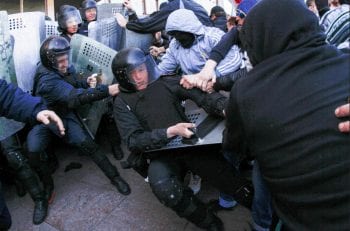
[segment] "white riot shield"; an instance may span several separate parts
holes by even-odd
[[[152,46],[153,37],[152,34],[142,34],[131,31],[127,29],[124,29],[123,46],[123,48],[133,47],[137,47],[141,49],[145,52],[147,52],[149,51],[149,47]]]
[[[37,64],[40,60],[40,56],[39,52],[41,43],[45,38],[45,17],[44,13],[40,12],[28,12],[24,13],[12,14],[8,16],[10,33],[15,39],[14,52],[14,61],[15,67],[18,84],[25,92],[32,93],[34,75],[36,70]]]
[[[45,28],[46,38],[47,38],[54,35],[58,35],[60,34],[58,30],[58,22],[56,21],[45,20]]]
[[[89,76],[95,73],[102,73],[100,80],[102,84],[111,84],[115,79],[111,69],[112,60],[117,53],[116,51],[88,37],[79,34],[75,34],[72,38],[70,43],[71,47],[71,60],[75,67],[77,71],[85,76]]]
[[[102,19],[114,17],[116,13],[120,13],[125,16],[125,12],[128,10],[120,3],[107,3],[105,4],[97,5],[97,21],[101,20]]]
[[[113,83],[115,79],[111,69],[112,60],[117,53],[116,51],[92,39],[82,35],[76,34],[72,37],[71,44],[71,59],[73,64],[82,77],[86,77],[92,74],[97,73],[99,74],[98,78],[98,82],[109,85]],[[78,115],[85,128],[86,128],[92,138],[93,138],[97,131],[102,115],[107,112],[107,103],[109,99],[108,98],[103,100],[92,103],[83,107],[78,110]]]
[[[17,83],[14,65],[13,58],[13,51],[14,41],[9,32],[8,16],[6,11],[0,11],[0,79],[6,80],[9,84],[10,82],[15,84]],[[14,134],[25,126],[23,123],[12,120],[7,119],[3,117],[0,117],[0,141]]]
[[[196,123],[196,135],[198,139],[194,139],[190,140],[192,142],[185,142],[181,137],[177,137],[170,142],[165,146],[160,149],[158,149],[159,151],[169,149],[176,149],[180,148],[193,147],[193,145],[203,145],[218,144],[222,143],[222,134],[225,127],[224,120],[222,119],[210,117],[208,115],[203,109],[198,107],[193,101],[187,100],[185,106],[185,112],[187,116],[191,123]],[[154,152],[158,150],[150,150]]]
[[[117,51],[119,51],[122,47],[123,30],[118,24],[115,18],[111,17],[112,18],[106,18],[96,21],[89,23],[88,30],[88,36],[93,39]]]

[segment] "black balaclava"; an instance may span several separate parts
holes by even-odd
[[[172,32],[168,32],[168,34],[174,37],[180,43],[183,48],[187,49],[192,47],[195,40],[195,35],[191,33],[187,32],[177,31],[170,31]]]

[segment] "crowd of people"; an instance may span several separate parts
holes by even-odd
[[[40,63],[34,76],[33,97],[25,93],[19,88],[0,79],[0,115],[9,118],[28,123],[26,155],[15,134],[1,141],[2,151],[10,167],[16,172],[16,178],[29,193],[34,202],[33,223],[40,224],[46,220],[50,202],[54,197],[53,162],[58,161],[50,150],[50,141],[55,137],[77,148],[94,162],[121,194],[128,195],[133,191],[82,125],[76,110],[82,105],[108,98],[110,109],[102,119],[112,146],[113,154],[118,161],[124,157],[120,144],[122,140],[130,153],[124,164],[147,179],[154,195],[160,202],[181,217],[206,230],[224,230],[224,225],[217,214],[222,210],[232,210],[238,203],[251,210],[254,230],[348,230],[350,226],[350,157],[350,46],[350,6],[348,0],[241,0],[234,16],[228,15],[222,7],[214,6],[209,15],[200,4],[192,0],[171,0],[161,4],[159,10],[146,17],[138,17],[133,8],[132,0],[125,0],[123,4],[127,10],[128,21],[122,13],[115,16],[119,26],[136,32],[153,34],[154,42],[148,51],[133,47],[121,49],[112,60],[111,69],[117,83],[109,85],[101,84],[94,75],[80,79],[69,57],[71,40],[74,34],[88,35],[89,23],[97,20],[97,3],[93,0],[84,0],[79,9],[70,5],[60,6],[57,15],[59,35],[47,38],[40,47]],[[186,116],[182,101],[191,100],[213,117],[225,121],[222,143],[208,146],[193,145],[183,149],[160,149],[177,137],[192,138],[196,135],[195,126]],[[184,183],[184,179],[189,170],[192,175],[205,180],[220,192],[219,198],[206,204],[195,195],[199,191]],[[11,217],[0,191],[0,231],[11,227]],[[252,165],[252,177],[245,178],[241,172],[244,161]]]

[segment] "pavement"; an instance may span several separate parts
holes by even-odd
[[[130,185],[132,192],[129,196],[121,195],[97,167],[88,157],[79,155],[79,151],[66,145],[61,145],[55,149],[61,167],[53,174],[56,196],[49,208],[49,214],[44,223],[37,225],[32,225],[32,216],[34,204],[28,193],[23,197],[18,197],[14,186],[5,184],[4,189],[5,198],[13,220],[11,231],[26,231],[30,230],[41,231],[116,231],[196,231],[201,230],[184,219],[180,218],[171,210],[160,203],[153,194],[147,182],[139,175],[132,170],[121,169],[119,162],[113,158],[111,151],[105,143],[102,147],[108,157],[118,168],[122,176]],[[224,223],[226,231],[250,231],[252,220],[250,211],[239,205],[231,211],[220,211],[218,215]],[[202,187],[198,195],[204,202],[218,198],[218,191],[202,180]],[[64,168],[71,162],[78,162],[82,164],[82,168],[64,172]]]

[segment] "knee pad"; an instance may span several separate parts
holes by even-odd
[[[168,207],[174,207],[181,201],[183,196],[184,188],[183,184],[175,177],[170,177],[152,184],[151,185],[152,190],[155,195],[159,200],[161,203]]]
[[[18,170],[23,167],[23,166],[28,165],[27,159],[24,157],[22,153],[18,152],[10,152],[6,154],[6,157],[8,161],[10,167],[14,169],[14,170]]]

